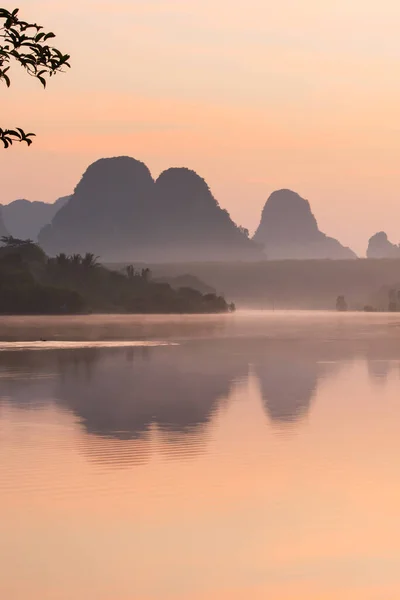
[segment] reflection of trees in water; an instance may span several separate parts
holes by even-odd
[[[22,351],[17,351],[13,352],[1,352],[0,371],[0,404],[5,401],[12,402],[13,407],[30,409],[41,408],[48,404],[51,398],[55,375],[54,371],[48,358],[42,352]]]
[[[4,341],[27,340],[36,341],[40,339],[53,340],[82,340],[101,341],[108,340],[112,341],[121,340],[167,340],[188,339],[220,336],[229,325],[229,315],[219,315],[212,314],[206,315],[94,315],[65,316],[61,319],[57,317],[39,316],[18,318],[8,317],[0,322],[0,339]]]

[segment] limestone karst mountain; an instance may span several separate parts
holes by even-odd
[[[68,202],[55,216],[51,224],[43,229],[39,236],[39,242],[48,253],[53,254],[60,252],[70,253],[91,251],[109,261],[134,261],[223,260],[262,258],[262,253],[255,243],[249,240],[245,232],[234,224],[226,210],[221,209],[205,182],[194,172],[187,169],[168,169],[154,182],[149,170],[143,163],[127,156],[98,160],[88,168]]]
[[[155,201],[158,219],[155,224],[157,233],[156,238],[161,245],[164,259],[173,261],[177,259],[192,260],[244,260],[262,258],[261,250],[250,240],[245,232],[232,221],[228,212],[222,209],[212,194],[206,182],[193,171],[185,168],[172,168],[165,171],[160,175],[155,184]]]
[[[36,240],[40,231],[46,224],[50,223],[57,211],[65,204],[69,196],[57,199],[55,203],[48,203],[37,201],[31,201],[23,199],[19,199],[3,206],[3,216],[6,227],[12,236],[22,239],[29,239]]]
[[[206,261],[242,261],[295,258],[300,259],[342,259],[357,258],[353,251],[321,232],[308,202],[290,190],[280,190],[271,195],[264,208],[260,224],[252,241],[244,229],[233,222],[228,212],[220,207],[205,181],[195,172],[186,168],[171,168],[165,171],[154,181],[149,170],[145,164],[127,156],[101,159],[89,166],[72,195],[39,234],[39,242],[48,254],[93,252],[104,261],[181,262]]]
[[[149,222],[154,216],[152,202],[154,183],[149,170],[143,163],[128,157],[119,157],[99,160],[89,166],[66,205],[56,214],[50,225],[46,226],[39,234],[39,242],[50,255],[60,252],[73,253],[91,251],[100,256],[104,260],[126,260],[139,257],[132,252],[145,241]]]
[[[382,231],[372,236],[369,241],[367,252],[367,258],[400,258],[400,245],[397,245],[390,242],[386,233]]]
[[[357,257],[352,250],[343,246],[335,239],[327,236],[319,230],[317,222],[311,210],[309,202],[293,191],[283,189],[272,193],[267,201],[263,210],[260,224],[253,238],[257,243],[262,244],[268,260],[293,258],[300,259],[352,259]]]

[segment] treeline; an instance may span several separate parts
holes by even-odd
[[[160,313],[220,313],[234,311],[234,305],[227,303],[223,297],[212,293],[204,294],[192,288],[184,287],[173,289],[169,284],[152,281],[150,269],[136,269],[130,265],[119,272],[110,270],[100,264],[97,257],[91,253],[67,255],[60,254],[54,258],[48,258],[42,249],[30,240],[19,240],[12,237],[2,237],[3,246],[0,250],[0,314],[65,314],[89,312]]]

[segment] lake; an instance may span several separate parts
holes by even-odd
[[[232,315],[188,317],[103,316],[52,318],[0,317],[0,598],[14,600],[399,600],[400,589],[400,315],[240,311]]]

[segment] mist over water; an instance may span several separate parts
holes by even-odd
[[[132,317],[0,318],[0,395],[0,557],[2,568],[0,591],[1,598],[128,600],[207,598],[264,599],[396,598],[400,594],[398,523],[400,449],[399,436],[400,321],[396,315],[316,313],[239,312],[234,315],[191,317]]]

